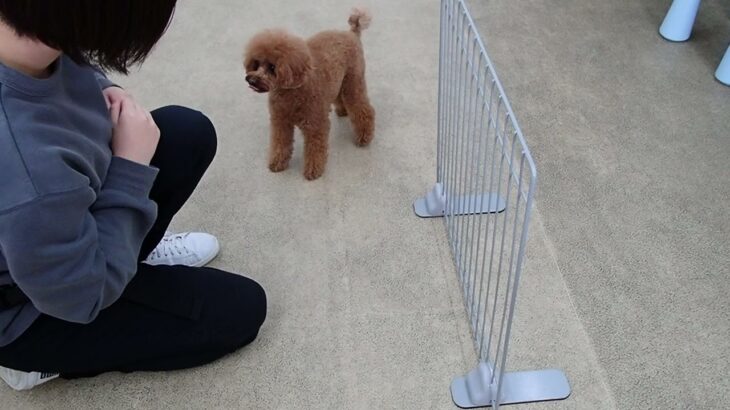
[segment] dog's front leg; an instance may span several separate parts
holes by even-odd
[[[300,127],[305,138],[304,142],[305,158],[304,175],[307,180],[313,180],[318,178],[324,173],[326,165],[328,153],[328,142],[330,127],[329,117],[326,115],[319,116],[315,119],[304,124]]]
[[[272,118],[271,125],[271,141],[269,157],[269,169],[273,172],[279,172],[288,168],[289,162],[292,156],[294,137],[294,125],[288,122],[283,122]]]

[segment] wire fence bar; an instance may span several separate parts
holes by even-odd
[[[495,408],[505,404],[564,399],[571,393],[565,373],[555,369],[515,372],[507,372],[508,349],[521,272],[524,263],[529,224],[537,179],[536,167],[517,121],[464,0],[441,0],[438,102],[438,125],[436,183],[428,193],[414,203],[414,212],[421,217],[443,217],[450,246],[478,358],[478,366],[468,374],[454,379],[451,386],[452,397],[459,407],[468,408],[491,406]]]

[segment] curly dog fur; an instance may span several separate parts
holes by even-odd
[[[246,49],[244,60],[246,80],[254,91],[261,93],[269,93],[269,108],[271,119],[271,142],[269,156],[270,171],[277,172],[287,169],[293,152],[294,130],[298,126],[304,137],[304,177],[309,180],[316,179],[324,173],[327,161],[330,124],[329,114],[334,103],[337,116],[349,116],[355,133],[355,143],[360,146],[368,145],[373,139],[375,113],[368,99],[365,76],[365,62],[360,33],[370,24],[370,16],[366,11],[355,9],[349,19],[350,31],[323,31],[306,40],[280,30],[269,30],[261,32],[252,38]]]

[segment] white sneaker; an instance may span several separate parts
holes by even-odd
[[[194,267],[203,267],[216,257],[220,249],[218,240],[212,235],[206,233],[188,232],[176,234],[166,232],[165,236],[157,246],[143,262],[149,265],[182,265]]]
[[[58,378],[60,374],[52,373],[30,372],[19,371],[0,366],[0,377],[13,389],[18,391],[27,390],[52,380]]]

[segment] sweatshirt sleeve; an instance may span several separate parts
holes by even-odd
[[[93,68],[95,77],[100,86],[102,90],[113,86],[122,88],[121,87],[110,80],[101,70],[96,67],[91,67]]]
[[[157,206],[148,196],[157,173],[156,169],[113,157],[105,183],[98,195],[88,187],[43,196],[0,215],[0,246],[6,259],[11,277],[39,311],[54,317],[71,322],[88,323],[94,320],[100,311],[116,301],[136,272],[139,251],[143,240],[156,218]]]

